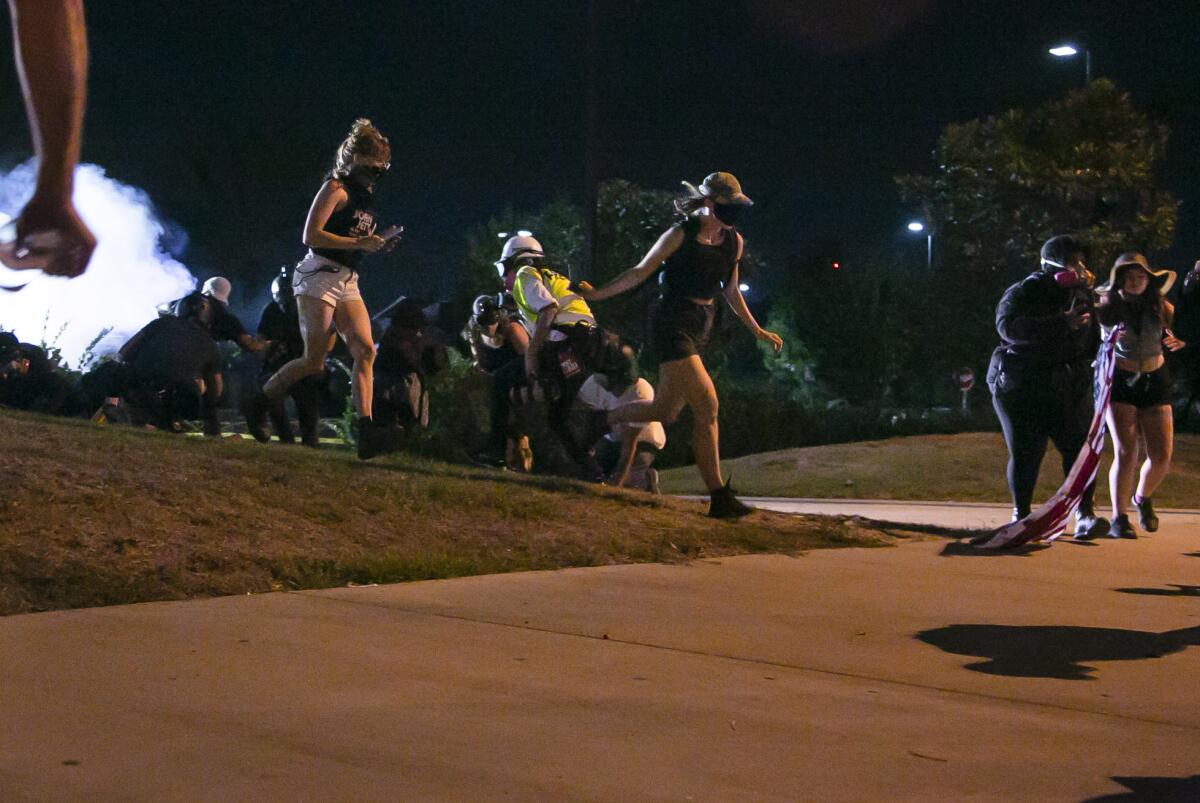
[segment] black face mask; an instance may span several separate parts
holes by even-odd
[[[736,225],[740,218],[745,207],[740,204],[728,204],[716,203],[713,207],[713,214],[721,223],[728,226],[732,226]]]
[[[347,180],[363,189],[371,189],[377,181],[387,170],[379,167],[357,164],[352,166],[347,175]]]

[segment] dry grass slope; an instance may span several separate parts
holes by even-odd
[[[742,523],[714,522],[703,516],[703,506],[554,479],[518,476],[399,457],[363,464],[347,452],[228,441],[217,443],[0,411],[0,474],[5,480],[0,502],[0,614],[188,597],[439,578],[472,574],[634,562],[665,561],[768,551],[795,554],[815,547],[877,545],[912,533],[879,530],[861,521],[813,517],[797,518],[759,512]]]

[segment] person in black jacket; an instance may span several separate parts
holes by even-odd
[[[1038,473],[1049,439],[1061,454],[1064,474],[1068,473],[1086,440],[1094,410],[1092,362],[1099,346],[1099,333],[1095,315],[1094,277],[1085,266],[1086,245],[1071,235],[1060,235],[1047,240],[1042,247],[1040,268],[1006,290],[996,311],[996,327],[1003,343],[993,353],[987,379],[1009,452],[1007,475],[1016,521],[1030,514]],[[1094,515],[1094,481],[1085,491],[1077,512],[1075,537],[1088,538],[1106,530],[1109,522]]]
[[[120,349],[119,356],[128,367],[128,386],[125,395],[135,413],[135,419],[173,433],[182,431],[182,420],[198,415],[204,419],[204,435],[212,437],[221,436],[217,408],[223,389],[220,354],[209,330],[213,314],[213,300],[199,293],[193,293],[179,301],[174,315],[158,317],[129,339]]]
[[[1190,272],[1184,277],[1176,306],[1174,330],[1180,339],[1188,343],[1200,343],[1200,260],[1197,260]],[[1182,427],[1189,422],[1193,408],[1200,399],[1200,348],[1193,347],[1182,351],[1176,359],[1181,373],[1187,382],[1188,392],[1185,402],[1179,414],[1177,423]]]
[[[290,271],[285,265],[271,284],[272,301],[264,307],[257,328],[258,337],[267,344],[260,377],[261,382],[266,380],[288,362],[303,355],[304,339],[301,333],[298,309],[292,286]],[[303,446],[319,447],[319,424],[321,405],[327,383],[327,376],[322,373],[304,377],[288,387],[288,393],[295,405]],[[295,435],[283,401],[277,401],[268,408],[268,415],[281,444],[295,444]],[[262,422],[247,418],[248,430],[255,439],[264,443],[270,440]]]

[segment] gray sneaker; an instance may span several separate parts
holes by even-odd
[[[1108,530],[1108,537],[1116,539],[1136,539],[1137,535],[1126,514],[1121,514],[1113,519]]]
[[[1140,503],[1131,500],[1138,512],[1139,525],[1148,533],[1156,532],[1159,526],[1159,520],[1153,508],[1152,501],[1150,497],[1143,497]]]
[[[656,495],[661,495],[658,472],[653,468],[648,468],[646,471],[646,490],[650,493]]]

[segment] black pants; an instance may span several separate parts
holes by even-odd
[[[1007,478],[1016,515],[1023,517],[1029,514],[1040,467],[1049,440],[1061,454],[1064,476],[1069,472],[1079,452],[1085,443],[1093,414],[1093,401],[1090,377],[1081,377],[1063,373],[1039,378],[1032,377],[1018,388],[993,394],[993,406],[999,418],[1010,456],[1007,468]],[[1085,491],[1079,508],[1082,513],[1091,513],[1094,508],[1094,481]]]
[[[148,423],[164,431],[177,432],[183,431],[183,421],[198,417],[203,420],[205,434],[219,435],[220,429],[216,405],[209,402],[207,395],[202,395],[194,381],[174,381],[152,377],[136,377],[129,384],[125,398],[133,410],[135,423]]]
[[[293,384],[287,391],[295,404],[301,439],[304,444],[314,446],[319,443],[319,425],[324,379],[323,375],[319,377],[306,377]],[[294,443],[295,436],[283,402],[279,402],[267,409],[274,430],[281,443]]]
[[[525,378],[523,357],[517,357],[506,362],[491,373],[490,400],[490,435],[488,448],[493,454],[504,455],[506,442],[511,433],[509,423],[512,405],[512,392],[523,385]]]
[[[572,332],[567,340],[546,341],[539,356],[541,362],[539,377],[546,395],[548,425],[558,438],[572,461],[582,468],[589,464],[589,456],[570,426],[570,415],[571,409],[581,387],[592,372],[591,334],[580,329],[578,334]],[[563,354],[569,355],[568,363],[573,363],[578,370],[568,377],[564,370]]]

